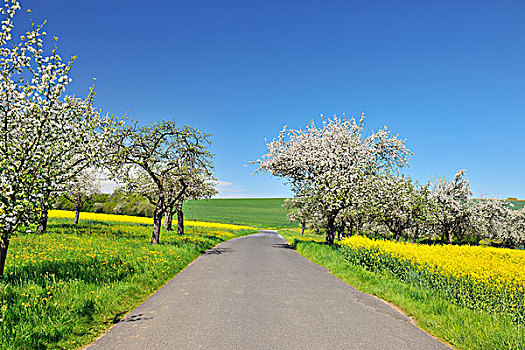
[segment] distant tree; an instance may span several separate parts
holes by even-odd
[[[412,218],[412,224],[409,230],[412,237],[412,242],[416,243],[418,238],[432,235],[433,224],[431,214],[433,210],[432,202],[429,199],[430,193],[428,185],[417,185],[416,183],[415,187],[411,193],[410,206],[410,214]]]
[[[165,226],[167,231],[172,231],[172,219],[174,214],[177,214],[177,228],[178,234],[184,234],[184,223],[183,204],[185,200],[194,199],[201,199],[210,198],[218,192],[214,187],[216,179],[211,175],[211,168],[202,169],[193,169],[187,174],[179,179],[179,181],[174,183],[173,190],[168,194],[166,202],[167,204],[167,209],[165,215]]]
[[[363,177],[361,181],[355,184],[354,189],[349,195],[351,197],[349,201],[350,205],[339,213],[341,225],[347,226],[349,236],[355,234],[360,235],[364,225],[368,221],[374,221],[374,213],[377,212],[378,206],[378,198],[381,191],[378,191],[376,187],[379,186],[378,181],[381,178],[374,174],[370,174],[367,176]]]
[[[378,182],[376,187],[377,193],[377,212],[376,216],[378,221],[389,229],[393,236],[393,240],[399,240],[409,228],[413,226],[414,220],[412,215],[412,211],[414,196],[414,187],[409,178],[400,177],[391,175],[378,178]]]
[[[80,211],[83,211],[88,200],[95,194],[100,193],[101,187],[99,174],[96,170],[90,169],[85,169],[75,177],[69,184],[68,188],[63,195],[69,201],[73,204],[76,213],[75,214],[74,224],[78,224]]]
[[[477,231],[482,233],[480,238],[488,238],[493,240],[500,241],[503,245],[511,247],[518,247],[525,242],[525,210],[513,210],[513,204],[507,201],[494,198],[485,198],[475,202],[477,218],[477,223],[481,228]]]
[[[283,206],[287,211],[287,215],[288,219],[292,222],[299,222],[301,226],[301,235],[303,235],[306,227],[308,223],[312,218],[313,210],[309,206],[309,201],[305,198],[300,198],[289,198],[285,199]]]
[[[512,226],[513,228],[509,235],[511,237],[510,239],[515,246],[518,247],[525,245],[525,208],[519,210],[515,210],[510,213]]]
[[[154,224],[151,243],[155,244],[159,242],[161,222],[164,214],[168,208],[168,200],[172,192],[174,183],[181,180],[191,169],[210,167],[212,155],[209,150],[210,141],[209,136],[192,127],[186,126],[178,127],[175,122],[162,120],[149,126],[140,126],[136,123],[122,127],[116,132],[115,142],[110,164],[113,172],[117,176],[122,175],[124,183],[133,188],[136,193],[145,196],[155,207],[153,214]],[[175,197],[177,201],[183,194],[179,194],[179,198]]]
[[[471,204],[471,198],[472,192],[468,181],[466,178],[464,170],[460,170],[455,175],[454,180],[450,181],[444,179],[435,179],[430,185],[431,190],[429,198],[433,203],[433,210],[431,214],[433,218],[436,228],[440,231],[442,243],[452,243],[452,238],[455,234],[459,244],[464,236],[473,226],[474,212],[474,208]]]

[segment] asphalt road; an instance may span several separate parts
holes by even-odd
[[[87,349],[330,349],[446,349],[447,347],[412,324],[409,319],[379,299],[360,292],[333,276],[325,269],[309,261],[287,247],[286,241],[274,232],[266,231],[259,234],[236,239],[221,244],[198,259]]]

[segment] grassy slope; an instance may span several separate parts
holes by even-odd
[[[272,227],[277,228],[294,227],[299,226],[295,223],[290,223],[286,216],[286,211],[281,207],[285,200],[281,198],[259,198],[255,199],[222,199],[194,200],[186,202],[184,206],[185,215],[185,219],[192,219],[214,221],[229,223],[249,225],[261,228],[267,228]]]
[[[303,242],[295,241],[294,245],[299,253],[314,262],[329,269],[332,274],[362,291],[376,296],[393,303],[418,322],[420,327],[460,349],[525,349],[525,333],[523,328],[502,317],[498,317],[484,312],[473,311],[456,305],[429,290],[412,286],[400,281],[392,275],[387,273],[381,274],[371,272],[359,266],[350,264],[346,261],[341,253],[326,245],[313,242]],[[280,233],[291,243],[300,238],[296,233],[287,230]],[[318,238],[318,236],[305,235],[306,239],[311,238]]]

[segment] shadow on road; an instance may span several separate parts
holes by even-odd
[[[203,255],[217,255],[225,253],[229,253],[234,252],[234,250],[230,248],[212,248],[214,249],[210,249],[203,253]]]
[[[143,314],[142,313],[135,315],[131,315],[131,316],[122,320],[121,322],[135,322],[143,320],[149,320],[154,318],[152,317],[143,317]]]
[[[293,250],[293,247],[290,245],[286,243],[282,243],[284,244],[274,244],[273,247],[285,249],[289,249]]]

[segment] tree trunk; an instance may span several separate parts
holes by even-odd
[[[350,220],[348,224],[347,223],[348,236],[352,236],[353,234],[353,229],[354,223],[353,225],[353,220]]]
[[[305,221],[302,221],[301,224],[301,235],[304,235],[305,228],[306,224]]]
[[[451,242],[451,234],[452,228],[445,227],[442,232],[441,243],[442,244],[450,244]]]
[[[337,229],[338,235],[338,240],[341,240],[343,238],[344,234],[344,230],[345,226],[344,223],[340,225],[339,225]]]
[[[164,223],[165,227],[167,231],[172,231],[172,222],[173,214],[171,209],[168,209],[165,214]]]
[[[443,230],[442,237],[442,244],[447,244],[445,243],[451,244],[452,242],[452,233],[453,229],[452,227],[450,228],[446,228]]]
[[[76,208],[75,216],[74,220],[74,224],[77,225],[78,225],[79,220],[80,208]]]
[[[414,230],[413,235],[412,243],[416,243],[417,241],[418,236],[419,238],[419,227],[420,226],[416,225]]]
[[[47,229],[48,215],[48,210],[47,208],[43,208],[41,212],[39,223],[38,231],[40,235],[41,234],[45,233]]]
[[[360,229],[361,231],[362,221],[361,219],[360,219],[356,221],[355,224],[356,231],[356,235],[360,235],[361,234]]]
[[[397,230],[395,230],[394,233],[394,239],[397,241],[399,241],[399,239],[401,236],[401,232]]]
[[[163,213],[163,211],[161,207],[157,206],[157,207],[154,211],[153,220],[154,224],[151,242],[153,244],[158,244],[160,241],[160,230]]]
[[[178,234],[182,235],[183,233],[184,235],[184,229],[183,206],[183,202],[184,201],[180,200],[177,206],[177,210],[178,228]]]
[[[335,221],[336,215],[331,214],[333,215],[328,215],[327,219],[326,234],[326,243],[329,245],[333,245],[335,237]]]
[[[0,280],[2,280],[4,271],[5,263],[6,260],[9,243],[9,238],[6,236],[2,236],[0,242]]]

